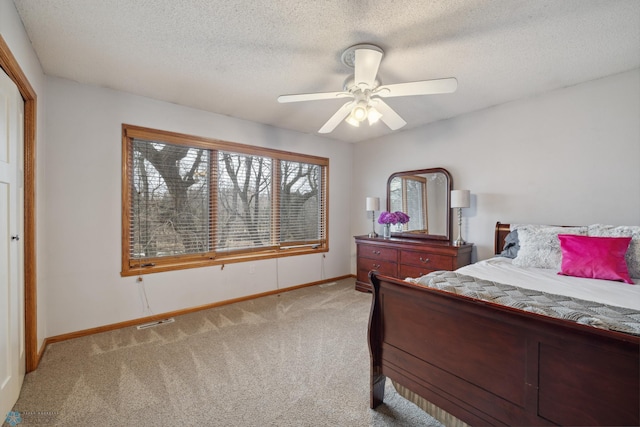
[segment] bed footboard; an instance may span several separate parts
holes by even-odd
[[[369,338],[371,361],[371,407],[375,408],[384,400],[384,378],[389,377],[470,425],[640,425],[640,338],[550,318],[423,287],[372,272],[369,277],[373,286],[373,301],[370,315]]]

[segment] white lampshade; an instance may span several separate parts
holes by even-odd
[[[366,200],[366,210],[369,211],[379,211],[380,209],[380,201],[379,197],[367,197]]]
[[[359,127],[360,122],[352,117],[352,115],[349,115],[345,121],[349,124],[355,127]]]
[[[377,122],[382,116],[382,115],[378,110],[373,107],[370,107],[368,111],[367,117],[369,124],[370,125],[371,125]]]
[[[360,101],[353,109],[350,115],[353,119],[359,122],[360,122],[364,121],[367,117],[367,103],[364,101]]]
[[[470,207],[470,190],[451,190],[451,208],[466,208]]]

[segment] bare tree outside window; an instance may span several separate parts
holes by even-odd
[[[203,252],[209,249],[208,226],[208,154],[205,150],[174,145],[135,140],[134,149],[134,176],[132,192],[133,233],[134,255],[142,258]]]
[[[271,191],[272,161],[268,158],[224,152],[218,152],[218,214],[216,250],[231,250],[241,248],[249,248],[271,245]]]
[[[317,165],[288,161],[281,161],[280,226],[280,242],[303,242],[319,240],[321,231],[321,214],[318,203],[321,180],[321,168]]]

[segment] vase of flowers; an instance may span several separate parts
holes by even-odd
[[[378,220],[379,224],[383,225],[383,238],[390,238],[391,229],[391,225],[400,224],[404,224],[410,221],[410,217],[401,211],[391,212],[384,211],[380,213]]]
[[[383,230],[383,238],[385,239],[389,239],[390,237],[390,230],[391,224],[383,224],[382,228]]]

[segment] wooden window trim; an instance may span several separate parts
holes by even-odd
[[[221,265],[243,262],[309,254],[329,251],[329,227],[328,223],[329,195],[329,159],[320,157],[236,143],[125,124],[122,124],[122,213],[121,245],[122,263],[121,276],[130,276],[192,268]],[[130,206],[131,200],[129,188],[133,165],[131,153],[133,139],[141,139],[183,145],[211,150],[229,151],[242,154],[268,157],[273,159],[275,166],[272,178],[273,194],[272,212],[276,211],[273,224],[279,223],[279,194],[278,185],[280,174],[279,167],[280,161],[285,160],[315,164],[323,167],[322,188],[325,193],[322,198],[324,202],[321,219],[324,231],[324,240],[297,242],[289,242],[280,246],[276,243],[278,239],[276,226],[272,224],[272,246],[236,251],[171,256],[151,259],[142,263],[130,257],[129,251],[130,243]],[[215,237],[217,212],[210,205],[211,235]],[[217,196],[217,186],[210,186],[210,200]],[[213,162],[209,172],[213,175],[217,173],[217,162]]]

